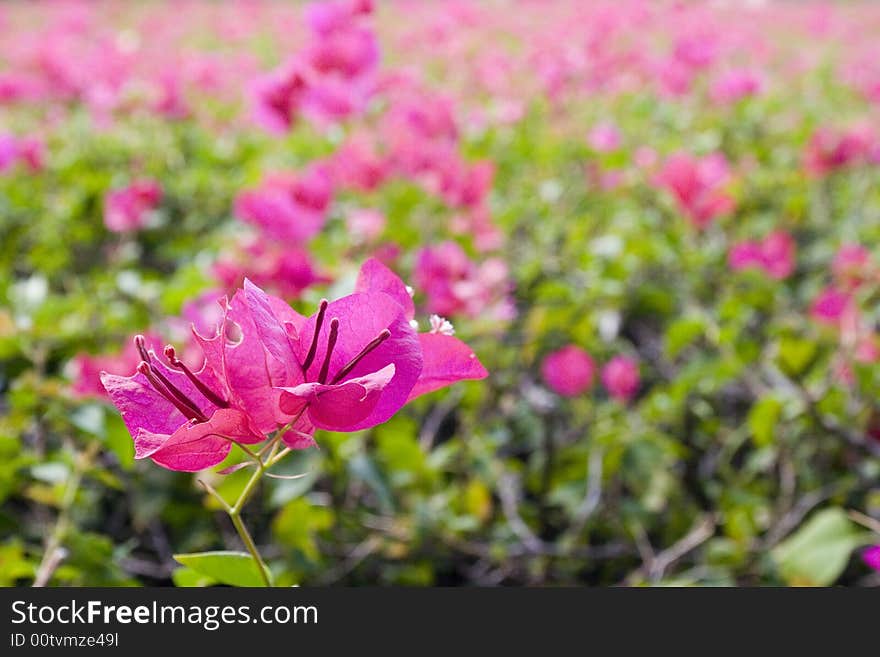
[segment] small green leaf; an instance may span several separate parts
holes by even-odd
[[[753,404],[748,416],[748,424],[755,444],[759,447],[764,447],[769,445],[773,442],[776,425],[778,421],[783,407],[781,402],[773,397],[766,397]]]
[[[869,535],[858,530],[841,508],[832,508],[817,512],[796,532],[772,550],[771,555],[776,563],[783,578],[791,585],[814,586],[827,586],[836,581],[846,566],[851,553],[854,549],[870,540]]]
[[[698,317],[685,317],[674,322],[670,325],[666,333],[665,340],[665,352],[671,358],[677,357],[681,351],[705,333],[705,323],[703,319]]]
[[[817,349],[816,344],[809,340],[793,337],[785,337],[780,340],[779,347],[779,357],[778,361],[781,368],[790,376],[797,376],[803,373],[808,367],[816,355]]]
[[[200,573],[188,567],[182,567],[174,570],[172,574],[172,579],[176,587],[201,587],[210,586],[217,583],[215,579],[209,576]]]
[[[245,552],[223,551],[209,552],[174,555],[174,559],[179,563],[202,575],[207,576],[223,584],[242,587],[260,587],[264,585],[258,569],[251,556]]]

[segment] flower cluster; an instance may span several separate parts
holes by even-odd
[[[410,400],[460,380],[484,378],[488,374],[469,347],[453,335],[449,323],[432,319],[432,331],[420,333],[413,327],[415,307],[404,283],[380,262],[370,259],[362,267],[353,293],[331,302],[322,301],[315,313],[307,318],[247,280],[231,299],[222,299],[222,318],[210,335],[194,332],[205,362],[197,372],[184,363],[170,344],[159,353],[140,335],[134,341],[139,361],[132,376],[102,373],[101,381],[120,412],[135,442],[136,458],[148,458],[171,470],[196,471],[216,465],[226,458],[234,444],[247,445],[258,444],[277,431],[288,448],[300,449],[312,446],[314,430],[357,431],[385,422]]]

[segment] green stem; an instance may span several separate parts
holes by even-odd
[[[257,547],[251,535],[247,529],[241,517],[241,511],[256,489],[258,483],[269,467],[273,466],[291,451],[288,447],[278,452],[281,439],[285,432],[299,420],[303,410],[289,424],[277,432],[274,438],[269,441],[257,454],[243,447],[254,459],[256,463],[256,470],[246,484],[235,503],[231,506],[213,489],[207,484],[203,483],[206,489],[218,499],[229,517],[243,543],[250,554],[266,587],[272,587],[270,572]]]
[[[36,571],[33,586],[38,587],[46,586],[53,573],[63,558],[61,548],[70,528],[70,516],[83,475],[90,466],[93,459],[99,448],[99,444],[95,442],[89,445],[84,452],[76,457],[74,468],[66,485],[57,521],[46,543],[43,557]]]
[[[229,514],[232,523],[257,566],[261,578],[266,587],[271,587],[272,584],[268,569],[260,554],[258,549],[242,520],[239,513],[233,509]]]

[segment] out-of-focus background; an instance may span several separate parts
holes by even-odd
[[[193,476],[134,459],[131,438],[97,380],[101,370],[128,375],[138,362],[131,335],[191,350],[190,325],[213,327],[218,299],[248,278],[309,314],[320,297],[345,293],[363,259],[376,256],[413,285],[419,321],[444,316],[477,354],[491,375],[420,398],[375,430],[351,434],[317,433],[319,448],[301,451],[279,471],[305,478],[265,481],[244,516],[280,584],[513,585],[878,585],[880,552],[880,344],[876,334],[880,284],[880,3],[760,2],[335,0],[314,5],[265,1],[175,2],[4,2],[0,16],[0,585],[208,585],[212,580],[175,563],[172,553],[241,548],[231,525]],[[199,474],[232,499],[249,474]]]

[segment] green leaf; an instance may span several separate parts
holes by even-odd
[[[200,573],[188,567],[182,567],[174,570],[172,574],[172,579],[176,587],[201,587],[210,586],[217,583],[215,579],[209,576]]]
[[[803,373],[811,363],[816,355],[817,347],[815,343],[809,340],[793,337],[785,337],[780,340],[779,347],[779,356],[778,361],[780,366],[786,374],[793,376],[797,376]]]
[[[675,321],[669,327],[666,333],[665,340],[665,352],[670,358],[674,358],[685,348],[705,333],[705,323],[703,319],[699,317],[686,317]]]
[[[258,569],[251,556],[245,552],[223,551],[209,552],[174,555],[174,559],[179,563],[202,575],[212,578],[220,583],[240,587],[260,587],[264,585]]]
[[[778,567],[780,573],[788,584],[806,586],[827,586],[836,581],[846,566],[852,551],[857,547],[870,541],[870,535],[860,531],[847,517],[846,513],[840,508],[832,508],[817,512],[796,532],[772,550],[771,555]]]
[[[774,397],[766,397],[753,404],[748,416],[748,425],[755,444],[759,447],[764,447],[769,445],[773,442],[775,429],[783,407],[782,403]]]

